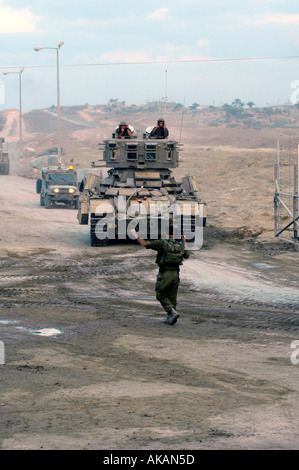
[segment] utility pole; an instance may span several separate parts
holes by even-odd
[[[22,74],[24,70],[24,66],[23,68],[21,68],[19,72],[5,72],[3,73],[4,75],[15,74],[19,75],[19,150],[20,158],[24,157],[23,156],[23,152],[22,133],[22,79],[21,81]]]
[[[39,51],[43,49],[51,49],[56,50],[57,56],[57,134],[58,156],[58,161],[60,165],[62,163],[61,158],[61,125],[60,120],[61,122],[60,101],[60,90],[59,69],[59,51],[62,46],[65,43],[62,41],[56,46],[58,47],[35,47],[34,49],[35,51]]]

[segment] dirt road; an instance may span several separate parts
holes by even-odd
[[[89,247],[89,227],[78,225],[75,210],[62,207],[48,210],[39,206],[39,197],[35,193],[35,181],[14,176],[0,178],[0,210],[1,216],[0,249],[0,339],[5,345],[5,365],[0,365],[0,449],[274,449],[298,449],[299,386],[299,354],[290,345],[299,339],[299,323],[298,254],[289,249],[279,249],[270,241],[262,246],[229,239],[212,227],[207,227],[203,248],[186,261],[182,269],[178,309],[182,315],[174,327],[163,324],[164,314],[154,295],[155,254],[134,245],[117,244],[104,248]]]

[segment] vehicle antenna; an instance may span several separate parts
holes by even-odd
[[[166,116],[167,97],[167,69],[165,72],[165,109],[164,111]]]
[[[181,143],[182,128],[183,126],[183,119],[185,108],[185,97],[184,99],[184,103],[182,111],[181,124],[180,130],[180,134],[179,143]]]

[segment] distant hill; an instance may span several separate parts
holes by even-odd
[[[297,143],[299,139],[299,106],[280,106],[268,108],[256,108],[252,106],[244,106],[236,99],[234,104],[217,107],[193,105],[185,110],[180,104],[168,103],[165,111],[165,104],[161,102],[130,106],[114,101],[104,105],[91,106],[86,105],[61,108],[62,145],[65,151],[65,162],[73,164],[77,168],[86,168],[102,157],[97,145],[104,139],[109,138],[119,122],[125,119],[141,136],[147,127],[154,126],[159,117],[165,118],[171,137],[184,143],[179,166],[173,173],[178,178],[191,173],[196,179],[201,196],[207,203],[209,224],[235,231],[241,237],[273,237],[273,224],[274,164],[277,160],[277,139],[280,138],[281,188],[289,188],[293,184],[292,167],[297,160]],[[11,172],[31,178],[37,178],[37,170],[33,169],[31,163],[37,155],[42,155],[46,150],[57,146],[57,111],[54,106],[48,109],[34,110],[23,114],[23,137],[27,155],[20,161],[18,152],[19,130],[19,110],[6,110],[0,113],[1,136],[5,137],[12,160]]]
[[[190,144],[214,146],[233,146],[243,148],[275,148],[278,135],[282,133],[295,136],[299,130],[299,112],[298,105],[288,105],[265,108],[252,107],[253,103],[246,107],[240,100],[235,100],[233,105],[226,104],[221,107],[193,105],[186,109],[179,103],[166,103],[166,111],[164,101],[148,103],[144,105],[128,105],[117,100],[112,100],[105,105],[89,105],[61,107],[61,116],[62,145],[67,152],[72,152],[81,147],[95,149],[99,141],[110,137],[119,121],[125,120],[135,128],[141,136],[145,129],[156,124],[157,118],[164,117],[172,138]],[[45,149],[52,147],[56,144],[57,129],[57,108],[53,105],[51,108],[31,111],[23,113],[23,137],[24,145],[40,153]],[[4,137],[8,143],[17,143],[19,138],[19,113],[16,109],[1,111],[0,116],[0,136]]]

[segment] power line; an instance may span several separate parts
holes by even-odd
[[[180,60],[158,61],[150,61],[128,62],[117,62],[95,63],[73,64],[61,64],[60,66],[61,68],[84,67],[98,66],[102,67],[111,66],[138,65],[161,65],[176,64],[199,63],[228,62],[260,61],[279,60],[290,60],[299,59],[299,56],[272,56],[268,57],[252,57],[230,58],[208,59],[196,59]],[[57,65],[28,65],[23,67],[27,69],[46,68],[53,68]],[[0,69],[11,69],[20,68],[20,66],[0,66]]]

